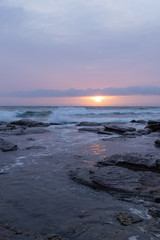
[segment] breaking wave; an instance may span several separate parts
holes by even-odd
[[[160,107],[0,107],[0,122],[12,122],[10,121],[26,118],[38,121],[50,122],[65,123],[77,123],[82,121],[103,122],[128,122],[134,119],[137,120],[153,120],[160,119]]]
[[[52,114],[52,111],[26,111],[24,112],[19,112],[15,115],[18,117],[22,118],[35,117],[46,117]]]

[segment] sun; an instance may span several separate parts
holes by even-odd
[[[96,96],[91,98],[98,103],[100,103],[103,99],[104,101],[104,97],[102,96]]]

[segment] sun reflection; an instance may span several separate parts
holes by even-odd
[[[93,143],[90,148],[94,155],[99,155],[104,153],[105,151],[106,153],[106,147],[107,146],[103,145],[97,143]]]

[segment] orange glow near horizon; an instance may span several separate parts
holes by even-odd
[[[99,103],[105,99],[105,97],[101,96],[93,96],[95,97],[91,97],[91,99],[97,102],[98,103]]]
[[[90,106],[107,106],[114,105],[115,99],[115,97],[111,96],[102,96],[99,95],[95,96],[91,96],[85,97],[81,97],[82,102],[86,103],[83,105]]]
[[[9,97],[11,98],[3,97],[1,99],[1,105],[8,106],[60,106],[160,106],[160,96],[156,95],[158,96],[153,95],[148,98],[148,96],[101,96],[105,98],[100,102],[96,101],[92,98],[96,96],[75,97],[59,97],[52,98],[54,97],[44,98],[35,98],[21,98],[21,102],[19,97]]]

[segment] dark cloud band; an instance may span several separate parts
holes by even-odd
[[[34,98],[39,97],[82,97],[99,95],[106,96],[124,96],[143,95],[160,95],[160,87],[158,86],[129,86],[131,87],[118,88],[114,88],[112,87],[100,89],[101,88],[95,89],[90,88],[88,89],[76,89],[72,88],[65,90],[58,90],[50,89],[52,90],[43,89],[39,89],[31,91],[18,91],[1,94],[1,96],[20,97],[30,98],[30,97]]]

